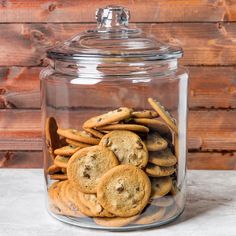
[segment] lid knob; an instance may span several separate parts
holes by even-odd
[[[120,6],[116,6],[110,5],[111,6],[107,6],[104,8],[98,8],[96,11],[97,27],[100,28],[107,28],[121,26],[125,26],[127,27],[129,22],[130,14],[129,10],[125,8]]]

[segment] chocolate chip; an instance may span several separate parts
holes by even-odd
[[[73,203],[69,203],[69,206],[72,211],[78,211],[78,210],[77,206]]]
[[[140,189],[139,187],[136,187],[136,190],[137,192],[141,190]]]
[[[123,186],[119,186],[116,190],[120,193],[124,190],[124,187]]]
[[[132,199],[132,204],[135,204],[139,201],[137,199]]]
[[[55,209],[59,212],[61,212],[61,209],[59,207],[55,206]]]
[[[116,190],[119,192],[117,193],[121,193],[124,189],[124,185],[123,184],[118,182],[117,186],[116,184]]]
[[[87,165],[85,165],[85,170],[91,170],[91,166]]]
[[[130,155],[129,153],[129,158],[133,160],[134,160],[138,157],[137,156],[135,153],[131,153]]]
[[[137,147],[137,149],[142,149],[143,147],[143,145],[139,139],[136,141]]]
[[[108,138],[104,140],[104,144],[106,147],[111,146],[112,143],[110,139]]]
[[[85,171],[83,173],[83,177],[90,179],[90,175]]]
[[[90,157],[95,160],[97,157],[95,154],[92,154]]]

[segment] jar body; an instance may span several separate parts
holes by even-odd
[[[49,212],[59,220],[83,227],[99,229],[118,230],[127,230],[144,228],[161,225],[170,222],[183,212],[185,201],[185,183],[187,146],[186,142],[187,132],[187,106],[188,76],[185,70],[176,68],[165,73],[149,76],[136,75],[126,76],[116,70],[111,76],[103,77],[101,72],[95,72],[90,68],[89,75],[85,76],[78,73],[62,73],[62,63],[56,68],[50,67],[41,72],[41,85],[44,163],[45,177],[47,189],[46,194]],[[141,139],[147,154],[148,162],[141,166],[137,166],[148,178],[148,185],[151,189],[147,199],[138,212],[133,215],[127,213],[116,215],[116,210],[107,208],[103,201],[98,198],[96,191],[91,193],[85,192],[73,182],[72,173],[75,167],[70,159],[83,158],[85,154],[74,157],[85,148],[99,145],[104,146],[99,140],[118,129],[126,139],[126,131],[130,132]],[[105,113],[124,107],[129,109],[129,115],[121,116],[111,115],[113,119],[109,120],[105,116],[105,123],[101,126],[84,127],[85,121]],[[133,165],[129,161],[127,156],[123,157],[126,161],[119,159],[119,148],[124,149],[128,152],[134,147],[129,144],[133,142],[127,138],[120,148],[118,139],[118,152],[111,149],[117,160],[116,166],[124,164]],[[96,139],[95,143],[79,139],[69,135],[74,132],[83,131],[88,137]],[[133,201],[132,188],[132,183],[127,190],[127,204]],[[151,97],[161,107],[162,113],[158,113],[149,101]],[[81,192],[81,196],[71,196],[75,189]],[[103,176],[109,172],[105,170],[98,179],[98,185]],[[96,171],[96,164],[89,171]],[[91,129],[99,132],[99,136],[91,131]],[[100,214],[104,210],[112,214]],[[76,178],[80,178],[79,170],[74,172],[78,174]],[[57,128],[63,131],[56,135]],[[117,204],[112,199],[111,204]],[[164,125],[164,132],[160,125]],[[106,201],[110,201],[108,195]],[[120,173],[121,179],[124,174]],[[67,186],[71,184],[71,189]],[[117,191],[116,186],[113,191]],[[169,60],[168,64],[173,63]]]

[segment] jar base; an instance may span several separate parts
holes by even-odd
[[[178,212],[174,215],[168,219],[149,224],[139,225],[129,224],[131,225],[120,227],[107,227],[98,225],[94,223],[92,219],[84,218],[85,219],[82,218],[78,219],[78,218],[60,215],[59,215],[52,213],[49,209],[48,211],[51,216],[64,223],[65,223],[83,228],[87,229],[98,230],[103,230],[115,232],[131,231],[148,229],[161,226],[167,224],[171,223],[177,219],[184,211],[184,207],[182,210]]]

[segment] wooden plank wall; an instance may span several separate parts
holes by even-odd
[[[188,167],[192,169],[236,169],[236,19],[236,1],[220,0],[148,0],[120,0],[114,1],[76,0],[72,1],[68,0],[26,0],[22,1],[12,0],[0,1],[0,167],[42,167],[42,159],[40,125],[39,71],[44,64],[44,58],[46,49],[58,41],[64,40],[85,29],[94,26],[94,13],[96,8],[111,4],[119,4],[129,8],[132,15],[131,21],[145,31],[154,35],[160,39],[172,43],[176,43],[183,47],[185,54],[180,64],[187,66],[190,73],[190,87],[189,144]]]

